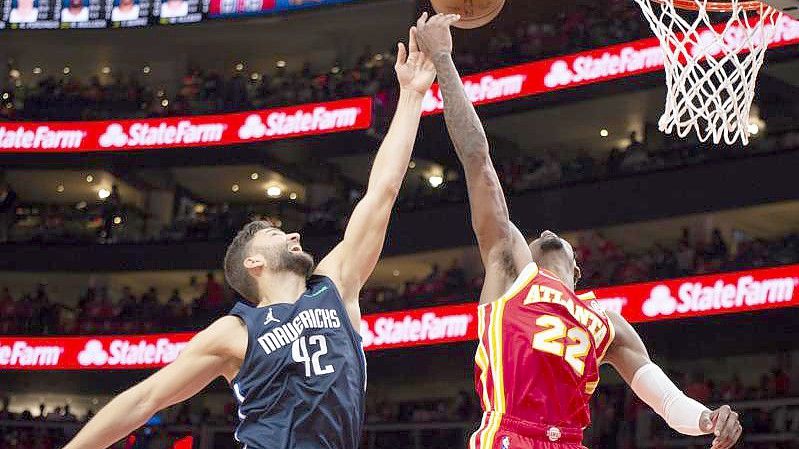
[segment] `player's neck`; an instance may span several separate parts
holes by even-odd
[[[266,306],[276,303],[294,303],[306,291],[307,287],[306,278],[290,271],[282,271],[263,276],[259,278],[259,293],[260,299],[258,306]]]
[[[560,266],[563,264],[547,263],[545,260],[538,264],[540,269],[544,270],[558,278],[562,283],[573,292],[575,287],[574,282],[574,271],[568,267]]]

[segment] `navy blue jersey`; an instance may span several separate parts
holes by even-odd
[[[245,321],[248,333],[248,345],[245,358],[232,386],[239,404],[238,413],[240,421],[234,436],[247,449],[356,449],[359,444],[365,404],[366,364],[360,336],[353,328],[335,284],[328,277],[314,276],[309,280],[307,290],[295,304],[280,303],[260,308],[238,302],[229,313]]]

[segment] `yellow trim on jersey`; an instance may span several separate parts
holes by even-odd
[[[495,437],[500,425],[503,414],[506,412],[506,401],[504,383],[503,350],[502,336],[504,309],[509,299],[516,295],[511,295],[510,297],[501,299],[495,303],[491,311],[491,315],[489,327],[489,347],[490,349],[494,399],[493,410],[491,414],[490,424],[485,433],[485,445],[481,442],[481,447],[488,448],[492,448]]]
[[[499,429],[501,422],[501,415],[492,411],[489,418],[489,424],[486,429],[481,436],[480,445],[481,449],[492,449],[494,446],[494,441],[496,434]]]
[[[478,305],[478,308],[497,303],[503,300],[507,300],[515,296],[528,285],[539,273],[539,268],[535,262],[530,262],[522,271],[508,290],[497,300],[487,303]]]
[[[577,295],[578,299],[585,301],[591,300],[595,300],[596,298],[594,291],[590,291],[579,295]]]
[[[479,427],[471,436],[469,440],[469,449],[477,449],[476,440],[478,435],[482,434],[487,426],[488,422],[487,419],[488,415],[484,412],[481,419],[481,423]],[[482,443],[482,438],[481,441]]]
[[[489,419],[486,428],[480,431],[480,448],[492,449],[494,439],[501,423],[502,414],[506,411],[502,359],[502,320],[504,313],[504,309],[506,302],[520,293],[539,273],[539,269],[536,263],[532,262],[525,267],[505,294],[495,301],[478,305],[478,317],[480,321],[477,332],[481,332],[479,326],[484,322],[486,306],[493,306],[490,310],[490,315],[488,329],[488,346],[490,351],[487,357],[492,376],[493,386],[493,402]],[[481,376],[482,385],[487,393],[486,381],[484,375],[488,370],[484,370]],[[481,358],[482,338],[476,356],[476,363]],[[483,396],[488,399],[488,394]]]
[[[475,364],[481,369],[480,378],[479,376],[482,388],[482,399],[484,412],[491,410],[491,404],[487,386],[487,376],[489,367],[488,355],[485,348],[483,339],[485,332],[485,308],[478,308],[478,334],[479,342],[475,358]]]
[[[593,394],[596,389],[599,383],[598,379],[597,381],[591,382],[587,382],[585,386],[585,392],[590,395]]]
[[[605,315],[607,319],[607,324],[609,332],[609,337],[600,356],[597,359],[597,365],[601,364],[601,363],[610,347],[615,337],[615,328],[609,316],[606,313]]]
[[[494,338],[490,346],[494,361],[493,365],[494,381],[494,395],[495,399],[494,406],[494,410],[499,413],[505,413],[506,409],[504,385],[503,344],[502,338],[504,309],[508,299],[502,299],[496,303],[496,305],[492,310],[492,321],[493,329],[491,330]]]

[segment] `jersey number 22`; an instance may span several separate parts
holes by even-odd
[[[534,349],[552,354],[563,358],[574,370],[578,375],[582,376],[585,366],[584,358],[588,354],[590,347],[589,337],[586,331],[578,327],[573,327],[567,330],[565,323],[558,317],[550,315],[542,315],[536,321],[536,325],[544,329],[534,334],[532,345]],[[563,344],[567,336],[570,344]]]

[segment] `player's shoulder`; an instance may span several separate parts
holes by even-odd
[[[248,338],[246,324],[239,318],[232,315],[227,315],[216,320],[203,330],[198,333],[191,341],[197,346],[201,346],[206,351],[212,353],[238,356],[242,352],[242,348],[246,350]]]

